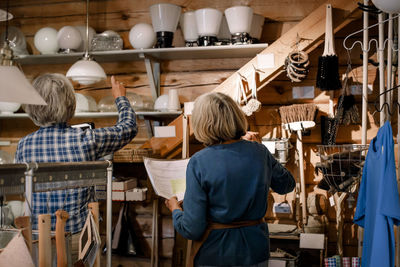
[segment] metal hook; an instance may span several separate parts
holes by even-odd
[[[247,82],[247,78],[244,76],[238,71],[237,72],[241,79]]]
[[[254,64],[252,64],[254,71],[260,73],[266,73],[264,71],[255,67]]]

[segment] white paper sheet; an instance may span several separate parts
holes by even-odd
[[[152,184],[154,190],[156,194],[167,199],[177,195],[178,201],[183,199],[186,187],[186,170],[189,159],[171,160],[148,158],[144,157],[144,163],[147,173]]]

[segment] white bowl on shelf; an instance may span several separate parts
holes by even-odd
[[[81,94],[79,93],[75,93],[76,101],[76,107],[75,111],[76,113],[83,112],[97,112],[98,110],[97,104],[94,98],[90,96]]]
[[[19,109],[21,105],[20,103],[8,102],[0,102],[0,114],[12,114]]]

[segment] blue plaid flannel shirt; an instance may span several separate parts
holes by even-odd
[[[65,123],[46,127],[42,127],[37,131],[24,137],[19,141],[15,157],[15,163],[30,162],[67,162],[94,161],[121,148],[131,141],[137,133],[136,117],[130,103],[126,97],[118,97],[115,102],[119,113],[118,121],[115,126],[103,128],[82,130],[78,128],[72,128]],[[52,230],[54,230],[56,219],[55,212],[59,209],[65,209],[69,214],[69,218],[66,223],[66,231],[74,233],[81,231],[84,225],[88,211],[87,205],[90,199],[90,188],[80,188],[76,189],[71,189],[34,193],[31,206],[32,216],[32,228],[37,229],[38,225],[37,218],[39,214],[51,214]]]

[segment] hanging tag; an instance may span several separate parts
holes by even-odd
[[[330,205],[331,207],[335,206],[335,203],[334,198],[332,195],[329,199]]]

